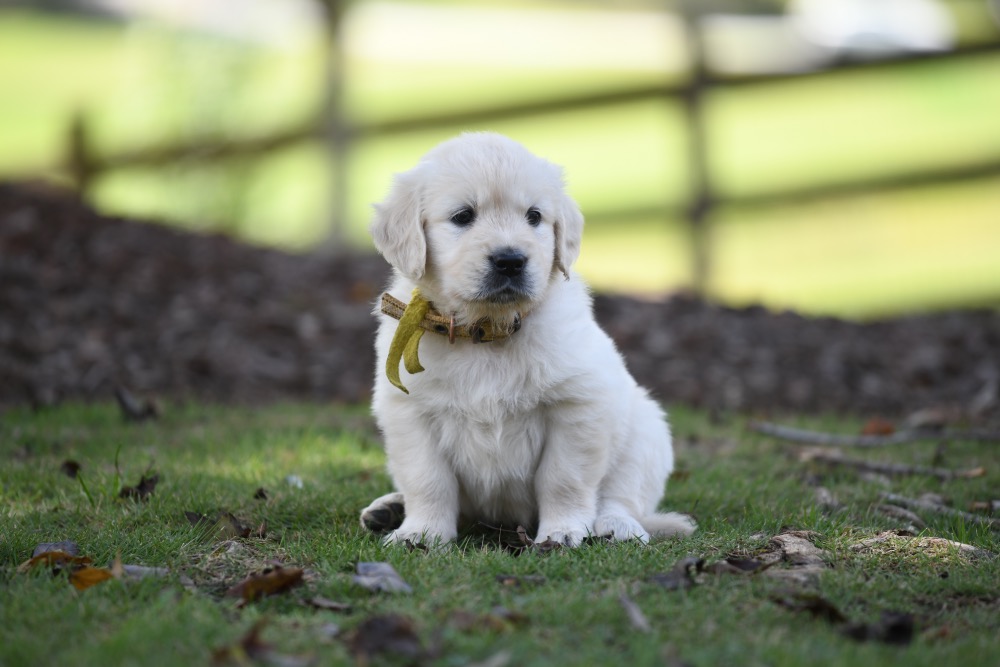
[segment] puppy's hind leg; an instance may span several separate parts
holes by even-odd
[[[360,517],[362,527],[376,533],[385,533],[397,529],[402,523],[405,517],[405,506],[403,494],[398,492],[393,492],[375,499],[369,506],[362,510]]]

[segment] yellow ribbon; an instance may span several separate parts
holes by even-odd
[[[412,291],[412,298],[401,316],[390,346],[386,362],[386,374],[391,383],[405,393],[410,394],[402,383],[400,377],[399,365],[401,360],[407,371],[412,374],[421,372],[425,370],[420,363],[418,357],[418,350],[419,342],[425,330],[419,326],[430,308],[430,302],[421,295],[417,287]]]

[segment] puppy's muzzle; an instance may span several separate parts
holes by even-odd
[[[521,276],[527,261],[527,257],[524,254],[513,251],[503,251],[489,257],[490,261],[495,272],[508,278],[516,278]]]

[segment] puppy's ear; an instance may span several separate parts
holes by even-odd
[[[419,280],[425,272],[427,246],[424,231],[420,179],[416,169],[396,176],[392,189],[384,201],[375,205],[375,214],[369,229],[377,249],[389,263],[399,270],[403,275],[412,280]]]
[[[569,269],[579,256],[584,224],[584,218],[577,205],[568,195],[564,195],[563,200],[556,213],[557,217],[554,224],[555,232],[555,265],[569,280]]]

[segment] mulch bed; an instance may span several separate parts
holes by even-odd
[[[36,184],[0,184],[0,405],[47,405],[68,399],[109,399],[120,386],[153,397],[255,403],[285,399],[360,401],[369,395],[374,369],[372,304],[389,274],[382,258],[366,255],[297,255],[245,245],[222,236],[188,233],[164,226],[98,215],[71,194]],[[956,311],[864,323],[770,312],[762,308],[728,308],[681,295],[656,303],[602,294],[595,299],[596,315],[621,348],[635,376],[662,400],[725,410],[824,412],[897,415],[924,408],[947,408],[981,420],[996,417],[1000,354],[1000,312]]]

